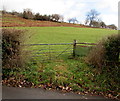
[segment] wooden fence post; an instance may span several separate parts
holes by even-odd
[[[75,53],[76,47],[76,40],[74,40],[73,45],[73,57],[75,57]]]

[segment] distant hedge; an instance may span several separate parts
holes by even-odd
[[[11,68],[18,67],[22,66],[21,49],[21,45],[20,47],[21,41],[21,39],[23,36],[24,31],[23,30],[11,29],[7,29],[3,28],[2,31],[2,62],[3,68]]]

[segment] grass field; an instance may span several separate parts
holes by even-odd
[[[28,44],[32,44],[47,43],[72,43],[75,38],[78,42],[91,42],[95,43],[103,38],[112,34],[114,34],[118,32],[115,30],[104,29],[90,28],[83,28],[67,27],[19,27],[19,29],[25,29],[29,30],[27,41],[26,43]],[[30,39],[29,37],[30,35]]]

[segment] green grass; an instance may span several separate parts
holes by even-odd
[[[92,28],[83,28],[67,27],[18,27],[21,29],[28,29],[30,31],[28,36],[32,36],[30,38],[28,37],[27,43],[29,44],[36,43],[34,44],[39,43],[72,43],[75,38],[78,42],[96,42],[103,38],[104,37],[108,36],[109,35],[117,33],[117,31],[115,30],[102,29]]]

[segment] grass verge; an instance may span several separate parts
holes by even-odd
[[[109,78],[105,72],[101,74],[98,73],[100,72],[96,69],[84,63],[84,60],[81,58],[78,58],[74,59],[65,59],[59,60],[49,61],[46,63],[35,62],[31,62],[27,64],[27,68],[21,69],[17,68],[19,69],[4,70],[3,68],[3,84],[10,86],[19,87],[42,87],[46,89],[57,89],[61,90],[65,92],[69,92],[70,91],[75,92],[81,94],[87,94],[87,93],[103,95],[108,97],[115,98],[119,97],[119,88],[120,88],[118,84],[114,82],[113,78]]]

